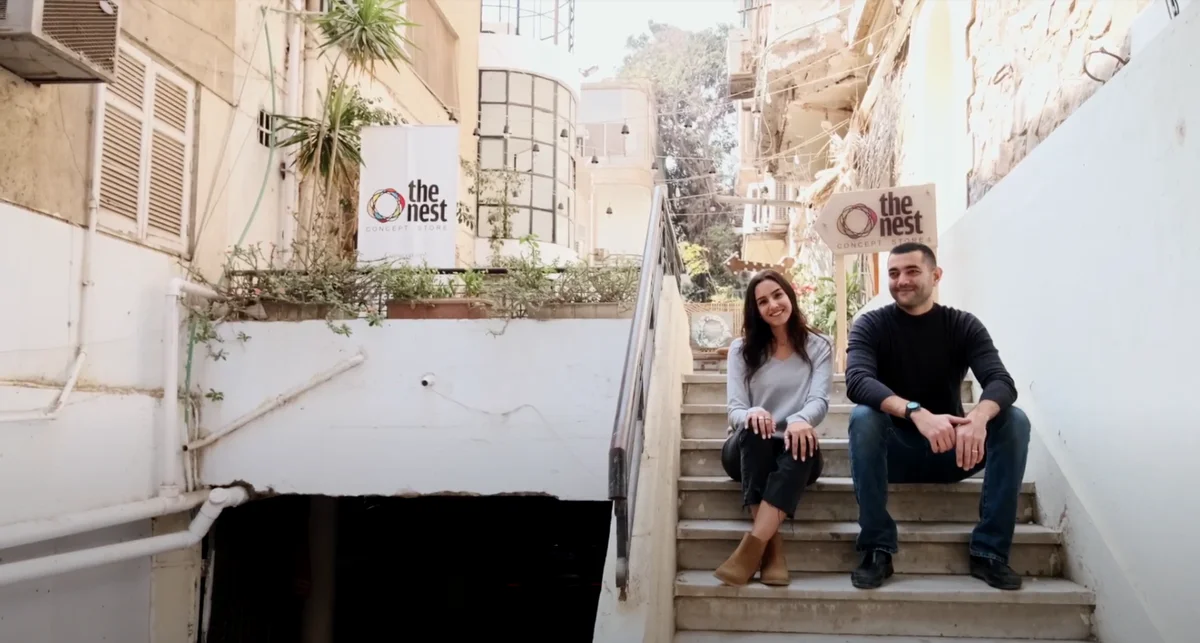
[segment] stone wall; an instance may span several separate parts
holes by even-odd
[[[974,88],[968,102],[968,123],[973,153],[972,167],[968,177],[968,204],[974,204],[1102,85],[1084,74],[1084,57],[1101,48],[1128,59],[1128,31],[1135,17],[1152,0],[977,0],[974,5],[975,17],[967,32],[967,45],[973,68]],[[1102,81],[1111,77],[1117,64],[1114,58],[1100,54],[1088,57],[1088,70]]]

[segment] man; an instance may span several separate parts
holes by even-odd
[[[999,589],[1020,589],[1022,578],[1007,565],[1015,526],[1018,497],[1027,460],[1030,424],[1025,414],[1013,405],[1018,393],[984,325],[972,314],[935,304],[932,293],[943,275],[932,250],[923,244],[907,243],[893,247],[888,262],[889,289],[896,303],[864,314],[854,325],[849,336],[846,382],[849,399],[858,405],[852,413],[849,429],[851,468],[859,510],[860,533],[856,542],[863,561],[851,574],[853,586],[863,589],[878,588],[893,572],[892,557],[898,550],[896,524],[887,511],[887,483],[954,483],[985,470],[979,522],[970,537],[970,574]],[[970,413],[964,414],[960,386],[969,367],[982,387],[980,401]]]

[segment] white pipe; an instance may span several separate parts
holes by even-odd
[[[167,290],[165,303],[163,353],[164,357],[163,424],[161,443],[163,459],[162,478],[160,482],[160,495],[170,497],[178,495],[185,485],[183,477],[183,445],[185,441],[179,427],[180,412],[179,407],[179,369],[180,347],[179,329],[180,323],[180,301],[184,293],[210,299],[220,299],[220,295],[208,288],[177,277],[170,281]]]
[[[0,565],[0,587],[25,581],[72,572],[104,565],[191,547],[198,543],[207,533],[224,508],[239,505],[247,500],[248,494],[242,487],[213,488],[187,530],[169,534]]]
[[[87,356],[87,322],[92,284],[92,262],[94,242],[96,238],[100,195],[100,182],[99,169],[101,165],[103,119],[99,117],[105,99],[106,85],[97,83],[93,90],[93,111],[89,145],[91,171],[89,177],[86,223],[80,262],[80,290],[77,322],[75,327],[76,349],[66,382],[53,403],[47,409],[0,414],[0,423],[54,420],[64,407],[75,388]]]
[[[203,503],[208,496],[208,491],[198,491],[174,497],[157,497],[146,500],[54,517],[0,525],[0,550],[97,530],[117,525],[188,511]]]
[[[292,117],[299,117],[302,104],[302,66],[304,62],[305,33],[303,12],[305,8],[303,0],[290,0],[289,6],[292,11],[286,18],[289,22],[288,51],[286,65],[284,115]],[[280,202],[279,225],[281,233],[281,256],[287,261],[294,245],[297,221],[296,217],[299,201],[299,182],[296,167],[296,152],[294,148],[289,148],[284,151],[284,177],[282,189],[283,197]]]
[[[280,407],[306,392],[361,364],[365,361],[365,356],[361,353],[336,365],[330,369],[315,375],[306,382],[284,393],[266,401],[249,413],[239,418],[230,424],[203,438],[190,442],[183,447],[184,451],[193,451],[210,445],[255,420]]]

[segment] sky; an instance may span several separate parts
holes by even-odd
[[[575,53],[581,70],[597,65],[600,69],[588,79],[595,80],[614,75],[625,55],[625,43],[629,37],[645,32],[649,21],[668,23],[682,28],[699,30],[723,23],[740,23],[738,11],[740,0],[577,0],[575,23]]]

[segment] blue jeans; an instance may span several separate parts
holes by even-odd
[[[926,438],[914,430],[896,428],[890,415],[859,404],[852,412],[849,428],[849,446],[852,474],[859,511],[860,534],[857,539],[857,551],[865,552],[878,550],[894,554],[898,551],[897,527],[886,507],[889,483],[954,483],[970,477],[980,470],[985,471],[979,510],[980,519],[971,536],[969,550],[972,556],[988,558],[1007,563],[1015,529],[1018,499],[1026,465],[1031,426],[1024,412],[1014,406],[1002,411],[987,424],[984,461],[968,472],[957,466],[954,451],[935,454]]]

